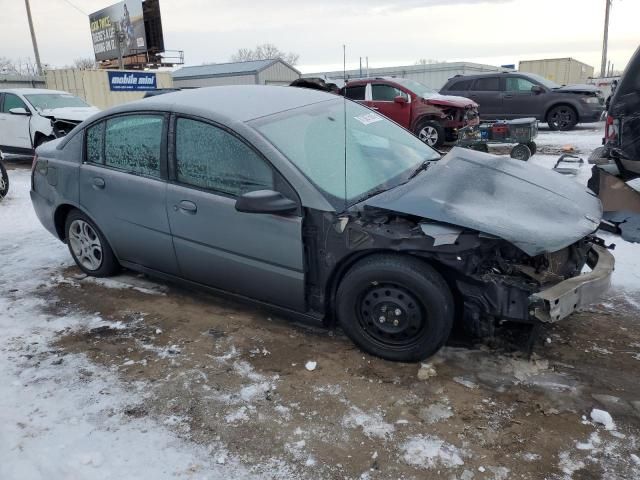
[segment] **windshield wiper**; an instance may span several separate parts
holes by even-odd
[[[431,164],[431,162],[434,160],[428,159],[422,162],[410,175],[407,180],[408,181],[415,177],[420,173],[427,170]]]

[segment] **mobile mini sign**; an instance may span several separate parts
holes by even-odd
[[[133,72],[111,71],[108,74],[110,90],[113,91],[142,91],[155,90],[157,87],[156,74],[149,72]]]

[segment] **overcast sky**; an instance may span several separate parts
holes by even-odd
[[[412,64],[421,58],[449,61],[464,60],[498,65],[516,63],[520,60],[570,56],[594,66],[599,73],[605,0],[320,0],[312,2],[301,0],[160,0],[166,48],[184,50],[186,65],[226,62],[237,49],[267,42],[276,44],[281,50],[300,53],[299,69],[304,72],[342,69],[342,44],[347,44],[347,67],[356,68],[360,56],[368,56],[370,66],[387,66]],[[93,56],[88,19],[82,12],[89,13],[116,2],[107,0],[30,0],[42,62],[56,67],[71,64],[75,58]],[[610,26],[609,57],[617,69],[625,64],[640,42],[640,0],[613,0]],[[0,0],[0,57],[33,57],[23,0]]]

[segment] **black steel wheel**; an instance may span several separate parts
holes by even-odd
[[[392,254],[367,257],[350,269],[341,282],[338,290],[336,302],[338,319],[345,333],[361,348],[371,354],[388,360],[410,362],[422,360],[434,354],[447,341],[453,322],[453,299],[447,284],[437,271],[421,260],[413,257]]]
[[[532,153],[528,146],[524,144],[516,144],[511,151],[510,156],[515,159],[523,161],[527,161],[531,157]]]
[[[578,122],[578,118],[577,113],[573,107],[566,105],[560,105],[552,108],[548,113],[546,119],[550,129],[553,130],[568,131],[573,129]]]
[[[4,198],[7,194],[9,189],[9,180],[7,170],[0,159],[0,199]]]

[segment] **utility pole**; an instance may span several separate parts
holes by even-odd
[[[31,36],[34,52],[37,67],[38,75],[41,77],[43,73],[37,43],[34,29],[32,19],[30,7],[29,0],[25,0],[26,9]]]
[[[606,6],[603,42],[602,52],[601,73],[601,77],[606,76],[607,59],[608,39],[608,35],[609,21],[610,11],[612,0],[605,0]]]

